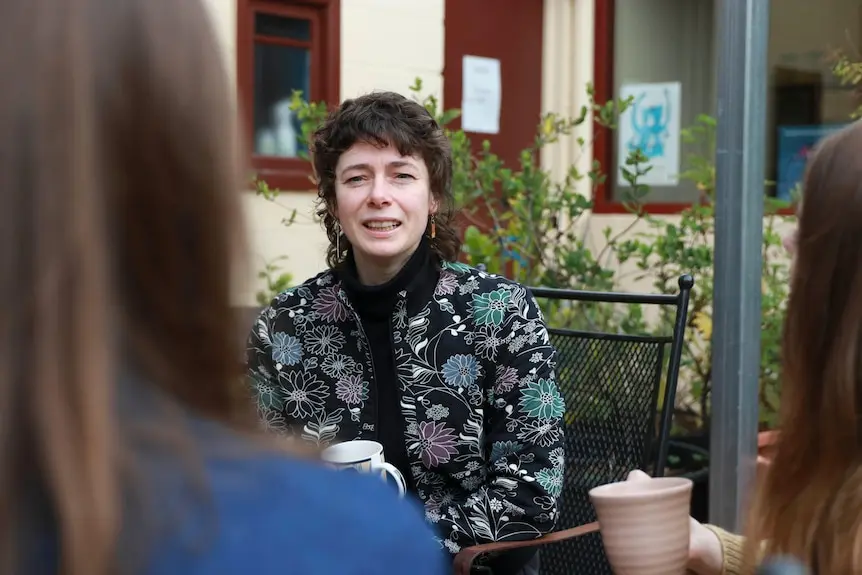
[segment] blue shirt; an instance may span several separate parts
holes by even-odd
[[[378,477],[325,468],[322,464],[268,451],[211,422],[193,421],[187,443],[177,444],[178,450],[172,453],[144,441],[129,443],[128,448],[135,452],[128,495],[118,554],[122,572],[135,575],[380,575],[440,575],[451,572],[451,557],[441,550],[417,500],[398,498],[396,490]],[[58,556],[54,529],[47,530],[53,536],[36,538],[25,552],[26,575],[57,573]],[[142,408],[135,417],[138,421],[152,412]],[[158,428],[159,420],[150,420]]]
[[[418,505],[408,499],[398,499],[394,490],[380,479],[355,473],[331,471],[313,463],[271,455],[261,455],[254,458],[211,461],[206,464],[206,505],[186,517],[184,524],[201,537],[167,537],[149,549],[146,573],[152,575],[205,575],[232,574],[265,575],[364,575],[408,573],[412,575],[438,575],[451,572],[448,556],[440,551]]]

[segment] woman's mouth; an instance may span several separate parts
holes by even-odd
[[[397,228],[401,225],[401,222],[396,220],[375,220],[373,221],[367,221],[363,223],[364,227],[372,231],[381,232],[391,231]]]

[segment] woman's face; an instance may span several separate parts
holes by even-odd
[[[335,182],[336,202],[335,215],[352,246],[360,277],[375,275],[374,268],[389,278],[401,269],[418,246],[427,228],[429,218],[437,209],[437,203],[432,197],[427,166],[421,157],[403,156],[392,146],[381,148],[368,143],[358,142],[341,155],[336,166]]]

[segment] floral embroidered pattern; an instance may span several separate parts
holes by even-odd
[[[489,293],[473,294],[473,314],[477,325],[489,325],[500,326],[503,322],[508,305],[510,301],[510,295],[508,291],[500,290],[496,290]]]
[[[391,319],[394,364],[398,377],[409,470],[416,495],[424,502],[427,520],[437,526],[442,547],[454,553],[471,544],[536,537],[553,529],[564,478],[563,417],[566,407],[555,382],[555,355],[538,307],[528,291],[518,284],[458,263],[444,263],[436,285],[418,305],[408,308],[406,293],[401,294]],[[344,291],[332,272],[326,272],[279,295],[259,316],[251,332],[248,348],[248,373],[263,428],[325,446],[336,441],[376,437],[374,370],[367,341]]]
[[[449,409],[444,406],[439,404],[435,404],[430,407],[426,412],[427,417],[435,421],[448,417],[449,413]]]
[[[350,313],[346,306],[339,298],[339,288],[336,286],[321,289],[312,303],[312,310],[318,315],[320,319],[329,322],[341,322],[345,321],[350,317]]]
[[[557,467],[550,467],[552,468],[543,469],[536,473],[536,481],[544,488],[545,488],[552,497],[556,498],[560,496],[563,488],[563,472],[561,468]]]
[[[349,375],[338,380],[336,384],[336,397],[349,406],[358,405],[368,399],[368,387],[359,375]]]
[[[562,417],[565,411],[564,401],[555,383],[551,380],[543,379],[533,382],[528,382],[523,391],[520,401],[528,416],[543,420],[549,420],[558,419]]]
[[[449,461],[452,455],[459,453],[456,448],[457,438],[454,434],[454,429],[445,427],[443,422],[436,423],[432,422],[421,422],[418,427],[419,443],[413,447],[418,448],[423,464],[429,468],[436,467]]]
[[[470,355],[458,354],[448,358],[444,364],[442,369],[443,377],[447,384],[453,387],[470,387],[474,386],[479,375],[480,371],[480,367],[475,357]]]
[[[323,358],[321,366],[322,371],[327,375],[335,379],[341,379],[358,370],[358,363],[351,357],[341,354],[337,355],[329,355]]]
[[[311,329],[306,335],[303,342],[309,354],[323,356],[337,352],[343,347],[346,341],[344,334],[340,332],[336,326],[332,325],[322,325]]]
[[[273,347],[273,359],[277,362],[289,366],[297,365],[302,357],[302,349],[300,341],[295,337],[282,333],[274,333],[272,337]]]
[[[279,373],[279,383],[283,391],[283,397],[284,409],[287,414],[295,418],[309,417],[324,407],[326,398],[329,394],[328,389],[312,374],[296,371],[292,372],[288,371]]]
[[[496,370],[496,379],[494,387],[494,391],[495,395],[505,395],[518,385],[519,381],[519,375],[518,370],[508,366],[498,366]]]
[[[447,271],[442,272],[435,290],[435,296],[453,295],[458,288],[458,281],[456,275]]]

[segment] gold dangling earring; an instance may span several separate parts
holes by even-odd
[[[338,259],[340,259],[341,255],[340,242],[341,228],[340,224],[337,220],[335,223],[336,247],[336,254]]]
[[[431,227],[430,235],[431,239],[437,238],[436,237],[436,219],[433,213],[430,217]]]

